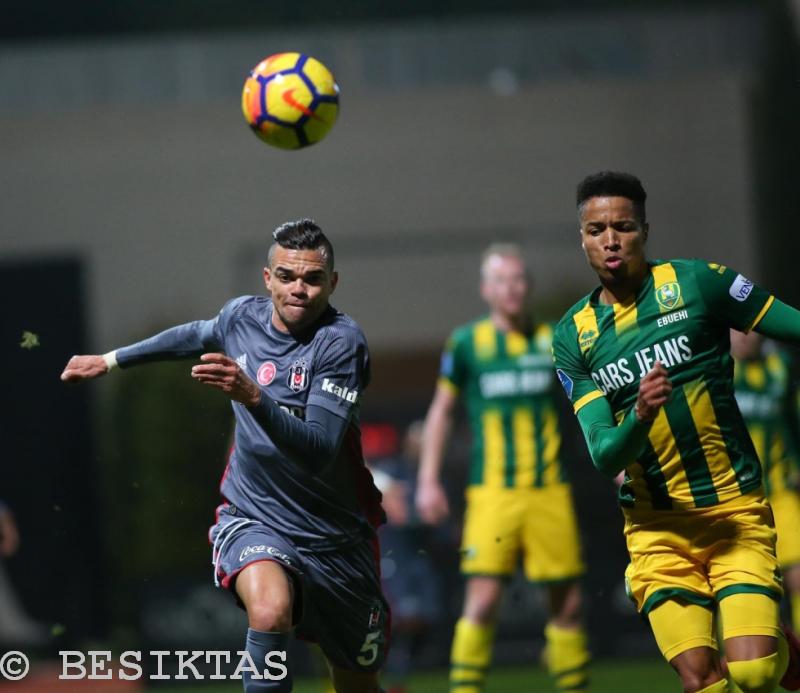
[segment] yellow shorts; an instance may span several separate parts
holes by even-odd
[[[771,509],[760,490],[713,507],[687,510],[661,511],[625,509],[625,534],[631,561],[626,572],[626,586],[639,611],[646,614],[666,600],[676,599],[714,609],[717,601],[731,594],[744,593],[764,594],[778,600],[783,596],[782,580],[775,552],[776,538]]]
[[[794,491],[782,491],[771,495],[768,500],[772,506],[777,534],[777,554],[779,563],[783,568],[791,565],[800,564],[800,494]]]
[[[569,484],[559,484],[542,488],[514,489],[499,489],[480,487],[469,487],[466,492],[467,501],[462,546],[461,571],[466,575],[512,576],[522,558],[526,577],[532,581],[550,582],[578,577],[584,573],[577,523]]]

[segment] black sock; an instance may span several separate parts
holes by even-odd
[[[254,678],[253,673],[246,669],[242,672],[244,689],[245,693],[280,693],[292,691],[292,676],[285,658],[288,649],[289,633],[281,632],[263,632],[252,629],[248,629],[246,641],[246,649],[253,661],[260,675],[264,677],[260,679]],[[285,672],[285,676],[281,679],[276,678]],[[281,653],[269,656],[270,652]],[[272,679],[265,676],[277,677]]]

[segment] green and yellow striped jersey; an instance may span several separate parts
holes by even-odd
[[[598,397],[606,397],[618,421],[635,405],[640,380],[658,360],[666,367],[673,385],[673,394],[650,428],[648,442],[635,463],[629,467],[619,493],[622,507],[677,509],[712,506],[756,489],[761,485],[761,467],[734,397],[732,358],[729,352],[729,327],[747,331],[757,324],[773,302],[773,297],[736,272],[719,265],[698,260],[652,261],[648,274],[637,293],[627,304],[599,304],[600,287],[572,307],[558,323],[554,338],[554,356],[557,373],[577,414],[581,407]]]
[[[552,367],[552,325],[543,322],[528,335],[514,331],[504,332],[497,329],[488,317],[457,328],[449,338],[442,359],[439,383],[462,395],[472,432],[472,458],[468,485],[498,488],[525,488],[540,487],[566,481],[565,473],[559,459],[561,436],[555,399],[555,377]]]
[[[764,484],[767,495],[797,488],[798,474],[796,448],[794,440],[797,430],[796,389],[791,379],[788,357],[780,352],[775,352],[759,358],[735,361],[734,376],[735,395],[763,469]]]

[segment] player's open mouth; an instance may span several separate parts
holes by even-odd
[[[618,269],[623,263],[622,259],[618,257],[614,256],[613,257],[607,258],[605,262],[607,268],[613,270]]]

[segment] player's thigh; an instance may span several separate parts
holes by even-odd
[[[461,572],[466,575],[510,576],[516,569],[520,555],[522,531],[526,506],[522,495],[517,489],[498,489],[479,487],[470,487],[466,494],[466,507],[462,540]]]
[[[626,514],[625,534],[630,560],[625,573],[625,584],[628,595],[634,602],[638,611],[646,615],[661,604],[671,599],[680,599],[689,604],[696,604],[712,610],[717,607],[708,579],[703,553],[697,549],[698,540],[703,541],[694,525],[694,520],[677,514],[666,515],[655,511],[635,512]]]
[[[370,674],[378,671],[384,662],[388,650],[391,616],[389,606],[381,591],[379,572],[372,546],[365,542],[356,546],[334,553],[317,554],[309,553],[304,554],[304,615],[296,630],[299,636],[317,642],[331,665],[341,670],[361,674]]]
[[[720,605],[729,596],[739,594],[761,594],[777,602],[781,599],[783,592],[781,575],[776,554],[776,536],[771,509],[765,498],[751,498],[746,504],[726,510],[723,514],[718,513],[710,527],[711,550],[707,565],[709,583]],[[742,635],[759,634],[742,632]]]
[[[526,490],[526,507],[523,513],[524,523],[522,531],[522,548],[524,555],[524,567],[526,576],[530,581],[545,582],[562,581],[582,575],[585,570],[581,557],[581,549],[578,524],[570,484],[556,484],[544,488]]]
[[[776,550],[779,563],[782,567],[800,565],[800,494],[794,491],[784,491],[772,495],[769,500],[772,507],[777,535],[777,543]]]
[[[264,618],[271,618],[267,612],[284,613],[288,607],[292,617],[291,621],[296,623],[302,608],[301,558],[292,543],[278,536],[270,529],[258,522],[244,523],[222,516],[219,522],[211,529],[211,537],[214,542],[212,553],[215,569],[215,576],[221,586],[230,592],[242,607],[250,612],[259,611]],[[240,577],[244,581],[239,585]]]
[[[236,594],[247,612],[250,627],[262,631],[280,631],[287,632],[291,629],[294,595],[294,589],[291,577],[280,563],[270,560],[250,562],[238,575],[235,582]]]
[[[700,668],[711,661],[709,652],[705,652],[704,648],[714,652],[717,648],[714,627],[714,611],[710,608],[679,599],[667,599],[648,613],[648,619],[659,649],[666,660],[671,663],[680,655],[691,650],[698,650],[690,656],[683,657],[678,663],[684,670],[693,662]]]
[[[776,637],[781,637],[780,616],[780,602],[773,597],[763,594],[751,592],[741,592],[728,595],[719,601],[719,610],[721,622],[721,635],[726,644],[732,641],[755,637],[764,638],[774,641]],[[772,649],[760,657],[775,651],[773,642],[767,643]],[[740,643],[740,647],[751,647],[746,643]],[[743,656],[737,658],[747,659],[754,658],[749,656]]]
[[[330,669],[332,682],[337,693],[380,693],[381,689],[379,684],[377,672],[373,672],[361,673],[339,668],[331,664]]]

